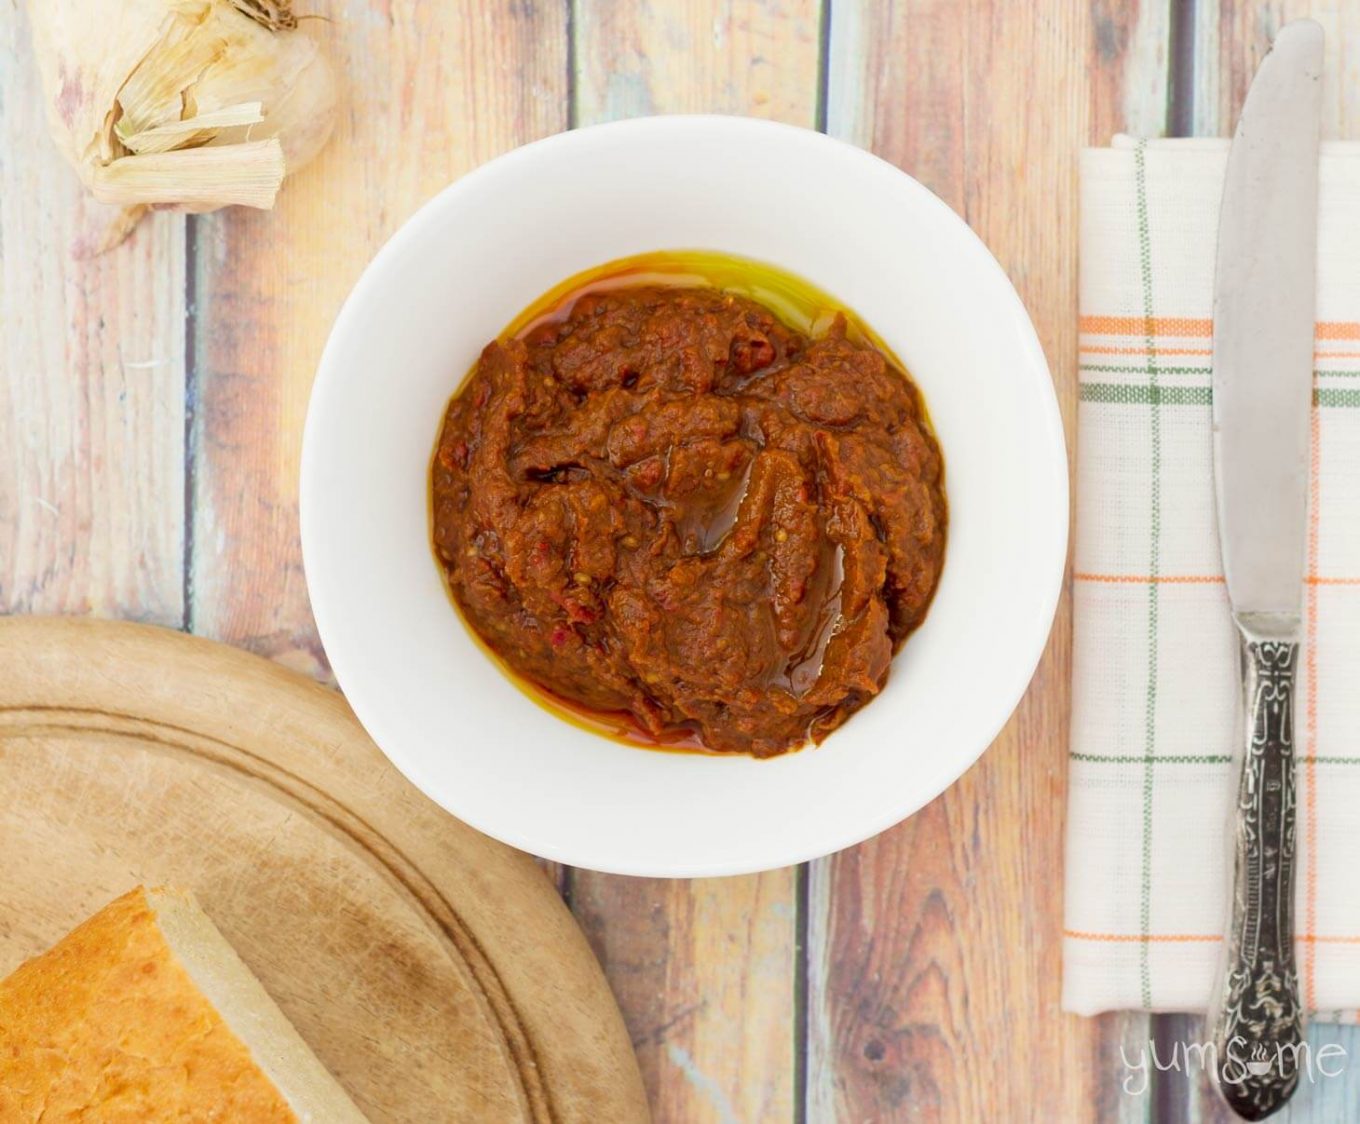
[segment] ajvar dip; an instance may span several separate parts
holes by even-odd
[[[883,689],[894,652],[924,617],[941,572],[947,523],[941,459],[914,385],[877,347],[849,333],[840,314],[815,339],[791,328],[761,303],[718,288],[643,284],[586,292],[524,331],[489,344],[448,408],[432,466],[433,539],[451,594],[471,627],[514,673],[586,712],[627,716],[645,741],[694,743],[710,751],[772,756],[822,738]]]

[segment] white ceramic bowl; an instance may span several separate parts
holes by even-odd
[[[986,248],[948,207],[910,177],[868,153],[810,131],[739,118],[667,117],[634,120],[561,134],[497,158],[443,191],[403,226],[368,267],[340,313],[322,357],[306,423],[300,502],[306,575],[320,634],[342,689],[375,742],[418,787],[460,819],[507,843],[569,864],[622,873],[676,876],[733,874],[783,866],[835,851],[880,832],[922,807],[973,763],[998,733],[1027,687],[1050,628],[1064,569],[1068,505],[1066,461],[1060,418],[1044,356],[1019,298]],[[488,340],[542,293],[579,270],[656,248],[719,250],[766,261],[804,277],[859,313],[907,365],[924,394],[944,455],[951,522],[945,570],[927,620],[895,659],[887,689],[820,746],[766,761],[647,751],[590,734],[530,702],[478,648],[448,601],[428,540],[427,467],[447,400]]]

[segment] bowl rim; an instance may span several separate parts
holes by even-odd
[[[400,224],[368,262],[335,317],[317,365],[303,428],[299,482],[299,517],[304,573],[318,633],[341,691],[378,748],[415,787],[450,814],[483,833],[522,850],[572,866],[615,874],[656,877],[705,877],[750,874],[798,864],[835,853],[873,837],[912,816],[957,782],[993,745],[1023,699],[1048,646],[1066,578],[1070,528],[1070,482],[1066,435],[1052,374],[1032,320],[1006,271],[986,244],[950,206],[903,169],[858,146],[814,129],[758,118],[720,114],[664,114],[618,120],[564,131],[518,146],[471,169],[433,195]],[[823,826],[815,840],[796,848],[781,846],[762,854],[757,846],[735,858],[696,863],[679,854],[665,864],[552,843],[519,823],[487,822],[472,801],[461,800],[462,789],[444,793],[430,778],[419,757],[385,735],[382,708],[372,701],[369,683],[335,619],[341,608],[327,601],[320,575],[325,552],[307,497],[315,491],[321,414],[340,387],[338,346],[370,295],[387,281],[388,264],[399,259],[458,198],[488,178],[506,175],[558,149],[592,143],[604,134],[724,130],[737,134],[759,134],[833,153],[871,176],[891,178],[900,190],[913,194],[935,221],[954,229],[985,269],[994,270],[998,296],[1017,330],[1015,345],[1026,360],[1016,366],[1030,386],[1043,425],[1034,432],[1038,473],[1047,478],[1044,497],[1048,541],[1042,552],[1049,575],[1038,604],[1034,634],[1012,663],[1009,679],[990,690],[992,720],[986,724],[987,735],[956,770],[945,770],[937,783],[918,789],[879,816],[832,828]]]

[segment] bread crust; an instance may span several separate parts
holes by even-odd
[[[107,1124],[207,1121],[291,1124],[299,1118],[253,1058],[249,1047],[234,1033],[182,967],[162,933],[145,888],[136,887],[84,922],[47,952],[28,961],[0,983],[0,1121],[11,1124],[98,1120]]]

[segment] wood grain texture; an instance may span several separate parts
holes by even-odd
[[[1152,1099],[1121,1091],[1119,1044],[1147,1039],[1149,1019],[1137,1015],[1085,1020],[1060,1013],[1063,818],[1070,674],[1070,609],[1064,597],[1046,656],[1019,711],[987,755],[955,787],[904,824],[853,850],[813,864],[809,908],[809,1121],[1017,1119],[1078,1121],[1146,1118]],[[1165,3],[1019,5],[918,0],[887,6],[866,1],[832,6],[828,130],[872,149],[922,180],[967,219],[1007,269],[1025,301],[1051,364],[1069,434],[1075,420],[1076,246],[1076,155],[1082,144],[1105,143],[1117,129],[1161,131],[1166,110],[1169,9]]]
[[[168,630],[130,624],[48,618],[0,619],[0,663],[10,670],[0,684],[0,798],[9,811],[0,824],[0,975],[44,948],[91,912],[138,883],[190,888],[326,1065],[374,1121],[466,1120],[542,1124],[646,1121],[644,1092],[623,1022],[579,928],[529,859],[449,817],[401,777],[372,744],[338,694],[255,656]]]
[[[1194,27],[1193,119],[1195,136],[1231,136],[1254,73],[1279,28],[1290,19],[1308,17],[1320,22],[1326,34],[1323,86],[1322,137],[1355,139],[1360,129],[1360,6],[1349,0],[1196,0]]]
[[[194,632],[228,640],[315,674],[327,673],[306,595],[298,535],[297,488],[303,420],[316,362],[339,305],[374,252],[413,210],[452,179],[507,149],[561,129],[566,125],[566,9],[561,5],[496,0],[487,4],[369,3],[364,0],[336,0],[307,6],[327,18],[304,25],[327,44],[351,89],[334,138],[316,161],[287,182],[274,212],[224,211],[195,220],[192,361],[190,370],[192,523],[189,615]],[[400,372],[374,372],[374,394]]]
[[[184,219],[174,215],[158,215],[115,252],[92,256],[115,212],[91,203],[48,135],[43,98],[24,12],[16,3],[0,7],[0,611],[121,614],[164,623],[180,623],[182,607]]]
[[[1311,17],[1323,25],[1326,41],[1323,81],[1322,137],[1354,139],[1360,134],[1360,6],[1348,0],[1253,0],[1233,3],[1228,0],[1197,0],[1195,10],[1191,117],[1196,135],[1228,137],[1232,134],[1251,81],[1277,30],[1292,18]],[[1360,1119],[1360,1026],[1319,1024],[1309,1027],[1308,1042],[1314,1053],[1327,1043],[1340,1046],[1345,1052],[1343,1072],[1337,1077],[1304,1080],[1287,1108],[1271,1119],[1294,1124],[1319,1124]],[[1176,1083],[1177,1101],[1168,1105],[1172,1119],[1227,1124],[1234,1120],[1200,1071]],[[1200,1041],[1203,1037],[1202,1021],[1183,1015],[1173,1021],[1168,1036],[1174,1041]]]
[[[574,869],[571,877],[573,910],[601,963],[626,1018],[657,1122],[778,1122],[794,1120],[795,1091],[794,948],[796,910],[792,870],[758,876],[686,881],[619,877]]]
[[[576,49],[575,122],[584,124],[654,113],[728,113],[760,117],[813,126],[817,107],[820,7],[818,0],[672,0],[665,2],[618,3],[613,0],[572,0]]]
[[[797,872],[792,868],[755,876],[689,882],[622,878],[577,870],[572,877],[572,904],[625,1011],[658,1121],[689,1124],[792,1121],[797,1110],[798,1084],[796,1003]],[[618,4],[607,0],[576,0],[573,10],[575,122],[582,125],[645,113],[710,112],[749,114],[812,127],[817,117],[820,9],[814,0],[687,0],[683,3]]]

